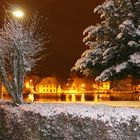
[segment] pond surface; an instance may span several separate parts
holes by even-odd
[[[99,94],[92,93],[88,94],[90,93],[73,94],[75,93],[68,94],[62,93],[63,94],[53,93],[43,93],[41,94],[24,94],[24,99],[27,101],[33,101],[48,102],[49,100],[49,102],[53,101],[52,102],[56,101],[73,102],[96,101],[140,101],[140,93],[97,93]],[[7,95],[3,95],[3,98],[6,99],[10,99],[10,96],[6,94]]]
[[[98,94],[90,94],[85,93],[81,94],[38,94],[34,95],[34,101],[39,101],[43,102],[52,101],[61,101],[72,102],[70,101],[75,102],[77,102],[82,101],[80,102],[89,101],[140,101],[140,94],[138,93],[126,93],[116,94],[118,93],[110,94],[106,94],[102,93]]]

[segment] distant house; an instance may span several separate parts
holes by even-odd
[[[104,82],[96,82],[91,79],[83,78],[79,78],[75,77],[69,81],[71,81],[71,84],[70,82],[65,85],[67,85],[67,89],[73,90],[77,91],[81,93],[83,92],[87,92],[102,91],[109,91],[110,89],[110,81]]]
[[[133,77],[129,76],[124,79],[122,80],[117,80],[112,82],[112,86],[114,91],[135,91],[140,92],[140,80],[138,79],[134,79]]]
[[[140,84],[136,86],[136,91],[140,92]]]
[[[133,91],[140,92],[140,84],[138,85],[134,85],[133,87]]]
[[[36,75],[33,75],[25,77],[24,84],[24,92],[22,93],[30,93],[28,92],[32,93],[35,93],[35,88],[37,84],[41,81],[41,77]]]
[[[46,77],[42,79],[41,82],[36,85],[36,92],[39,93],[61,93],[62,92],[61,85],[56,79],[55,77]]]
[[[106,81],[108,82],[104,82],[100,83],[99,89],[102,90],[110,90],[110,81]]]
[[[96,90],[103,91],[109,91],[110,89],[110,81],[105,81],[107,82],[103,82],[95,83],[93,84],[93,88],[96,92]]]

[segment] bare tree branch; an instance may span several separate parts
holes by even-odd
[[[28,71],[29,72],[34,67],[37,62],[42,57],[37,57],[39,53],[40,53],[44,50],[43,47],[45,45],[46,41],[47,34],[42,33],[39,25],[42,18],[38,16],[38,13],[35,13],[30,20],[26,23],[21,21],[14,18],[8,17],[2,29],[0,29],[0,73],[2,81],[10,95],[14,98],[14,102],[18,103],[22,103],[23,102],[23,98],[22,91],[24,84],[24,78]]]

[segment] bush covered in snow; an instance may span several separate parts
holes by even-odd
[[[14,107],[5,103],[0,103],[0,139],[5,140],[140,140],[140,109],[126,108],[119,108],[111,107],[100,105],[93,105],[71,104],[32,104],[28,104],[22,105],[18,107]]]

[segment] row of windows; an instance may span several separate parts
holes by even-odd
[[[56,90],[49,90],[43,89],[42,92],[56,92]]]
[[[55,87],[53,88],[58,87],[58,86],[53,85],[55,86],[49,85],[44,85],[42,86],[43,88],[50,87]]]

